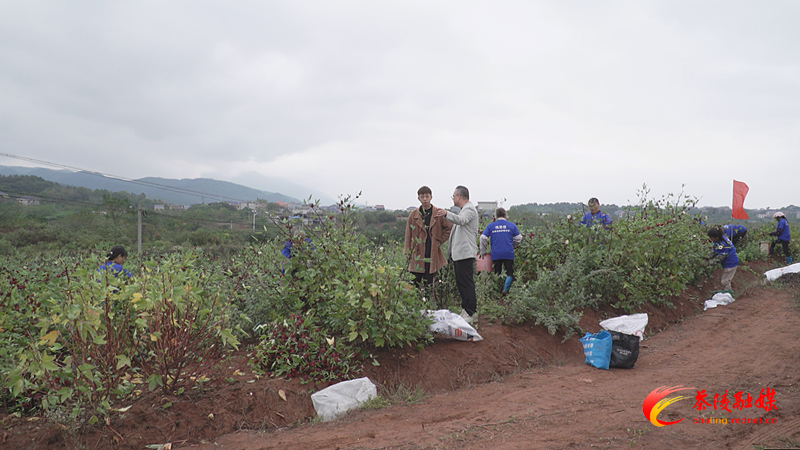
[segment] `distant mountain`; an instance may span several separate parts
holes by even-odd
[[[275,177],[267,177],[256,172],[251,171],[242,173],[230,181],[240,184],[268,191],[277,191],[304,200],[308,199],[310,195],[312,200],[319,200],[321,205],[325,206],[333,204],[337,202],[335,199],[319,191],[303,186],[285,178]]]
[[[105,189],[113,192],[120,191],[124,191],[133,192],[133,185],[128,185],[121,181],[95,175],[85,172],[74,172],[67,170],[58,170],[42,168],[36,168],[5,166],[0,166],[0,175],[28,175],[37,176],[49,181],[71,186],[84,187],[92,189]]]
[[[137,194],[144,193],[147,198],[160,200],[172,204],[185,205],[226,201],[250,201],[258,199],[263,199],[268,201],[299,202],[298,198],[278,193],[260,190],[229,182],[204,178],[192,179],[171,179],[150,177],[129,181],[118,180],[89,172],[73,172],[66,170],[4,166],[0,166],[0,175],[32,175],[40,177],[46,180],[66,185],[96,189],[103,189],[113,192],[122,191]]]
[[[173,192],[163,188],[159,189],[153,189],[152,192],[157,193],[164,200],[176,204],[208,203],[222,201],[248,201],[261,199],[273,202],[277,201],[288,202],[299,202],[299,199],[282,194],[255,189],[238,184],[206,178],[188,179],[171,179],[151,177],[135,180],[138,182],[178,188],[184,191],[191,191],[191,193]],[[142,186],[141,192],[152,198],[153,196],[144,190],[145,186]],[[168,198],[182,199],[179,201],[166,200]]]

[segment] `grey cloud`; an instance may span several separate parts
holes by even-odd
[[[620,198],[647,179],[673,179],[676,168],[686,171],[686,180],[704,180],[703,170],[722,149],[741,159],[757,145],[796,163],[798,81],[797,27],[793,24],[800,6],[792,2],[751,3],[664,1],[634,2],[485,2],[473,1],[187,2],[5,2],[0,19],[0,129],[10,150],[114,173],[113,168],[95,167],[128,158],[126,169],[138,176],[194,176],[232,164],[276,162],[289,155],[348,149],[355,166],[366,152],[401,154],[399,158],[382,157],[400,175],[414,169],[412,162],[435,156],[437,161],[452,161],[442,151],[469,154],[469,175],[478,180],[486,169],[472,160],[503,150],[526,160],[538,158],[541,182],[515,166],[507,174],[517,191],[528,191],[531,183],[547,185],[560,157],[570,163],[570,176],[580,180],[592,177],[587,160],[611,170]],[[344,166],[335,172],[389,197],[393,189],[376,185],[387,181]],[[348,187],[325,172],[312,175],[315,187]],[[586,188],[578,184],[557,192],[583,197]],[[653,163],[652,155],[666,154],[676,160]],[[682,168],[682,159],[690,157],[696,167]],[[631,160],[640,170],[630,174]],[[448,186],[467,181],[448,179]]]

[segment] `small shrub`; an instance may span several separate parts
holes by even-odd
[[[3,236],[0,240],[0,256],[14,256],[17,252],[13,245]]]
[[[83,259],[68,257],[25,262],[27,277],[18,276],[19,272],[6,269],[6,277],[0,277],[0,283],[15,286],[14,292],[3,302],[10,306],[8,314],[0,314],[0,337],[5,345],[0,359],[4,386],[9,388],[10,402],[25,408],[41,408],[59,416],[70,410],[71,420],[80,422],[85,411],[92,415],[89,423],[99,420],[95,414],[106,415],[112,401],[133,391],[132,378],[149,378],[151,389],[158,387],[165,392],[179,391],[209,375],[210,369],[224,357],[223,346],[239,344],[225,324],[229,322],[228,308],[220,295],[217,276],[193,265],[198,255],[187,253],[145,262],[135,278],[114,277],[106,271],[100,275],[95,269],[99,261],[90,255]]]
[[[411,285],[405,265],[405,257],[397,244],[390,246],[376,246],[356,231],[356,217],[351,213],[352,207],[347,198],[340,201],[338,216],[312,208],[317,215],[319,226],[305,228],[305,238],[292,234],[295,224],[289,220],[282,222],[285,238],[259,247],[231,270],[228,277],[239,278],[250,287],[241,291],[242,311],[246,311],[256,323],[279,321],[291,314],[302,315],[313,314],[320,325],[334,335],[363,348],[412,345],[427,338],[427,320],[419,313],[428,306],[423,302],[419,291]],[[292,249],[291,258],[282,257],[280,251],[286,241],[291,242]]]
[[[696,203],[695,199],[682,194],[678,196],[669,195],[657,200],[648,199],[646,185],[639,193],[639,203],[627,208],[624,217],[614,221],[611,227],[596,226],[589,228],[575,222],[571,216],[545,222],[536,230],[524,232],[525,237],[516,253],[517,281],[511,291],[507,320],[517,321],[535,319],[537,324],[545,325],[552,334],[563,327],[568,336],[577,325],[581,309],[606,304],[632,313],[645,303],[669,305],[665,299],[681,292],[686,285],[709,272],[702,265],[703,258],[709,251],[705,230],[689,213]]]
[[[332,381],[352,378],[352,376],[360,371],[360,359],[354,349],[337,339],[330,337],[316,324],[313,316],[289,315],[286,319],[270,324],[258,325],[255,330],[260,334],[260,340],[256,347],[252,365],[255,371],[268,373],[275,377],[299,377],[306,381]]]
[[[133,305],[138,318],[137,322],[138,350],[141,357],[140,363],[151,389],[158,385],[165,393],[193,386],[197,379],[210,375],[211,369],[226,357],[225,347],[238,348],[239,342],[229,325],[232,313],[226,296],[221,291],[222,282],[217,274],[195,266],[198,256],[194,251],[181,254],[171,255],[159,262],[148,262],[138,284],[129,289],[124,298]]]

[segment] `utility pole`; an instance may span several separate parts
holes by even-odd
[[[138,241],[137,249],[139,254],[141,254],[142,248],[142,215],[141,200],[139,200],[138,205],[137,213],[138,219],[138,238],[137,243]]]
[[[255,220],[257,213],[258,215],[257,211],[253,211],[253,231],[255,231]]]

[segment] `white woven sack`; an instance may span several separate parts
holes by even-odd
[[[717,293],[713,295],[711,299],[704,301],[704,311],[708,309],[716,307],[722,305],[726,305],[731,303],[735,301],[731,294],[726,292],[727,293]]]
[[[446,309],[440,310],[427,310],[428,317],[432,319],[433,323],[429,327],[429,331],[450,337],[458,340],[467,341],[481,341],[483,339],[473,327],[466,322],[463,317]]]
[[[784,274],[789,273],[796,273],[800,272],[800,263],[796,263],[791,265],[770,270],[764,273],[767,281],[773,281],[775,280]]]
[[[648,317],[647,313],[638,313],[640,314],[625,315],[604,320],[599,323],[602,328],[609,331],[614,331],[630,335],[637,335],[642,341],[645,328],[648,322]]]
[[[311,399],[316,412],[321,417],[323,421],[329,421],[334,419],[348,411],[359,407],[362,403],[377,395],[377,391],[376,386],[366,377],[345,381],[332,385],[311,395]]]

